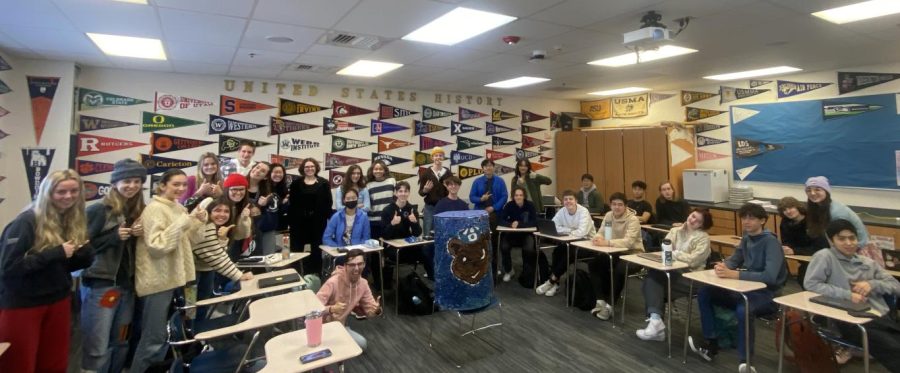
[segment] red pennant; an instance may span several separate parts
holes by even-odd
[[[485,149],[486,154],[486,158],[487,158],[494,161],[512,156],[513,154],[506,153],[493,150],[489,149]]]
[[[224,116],[275,108],[276,107],[272,106],[256,102],[229,96],[220,95],[220,116]]]
[[[332,110],[333,108],[333,113],[332,118],[339,118],[367,114],[375,112],[375,110],[371,110],[360,107],[337,101],[333,101]]]
[[[383,136],[378,136],[378,152],[384,152],[390,150],[408,146],[415,144],[413,143],[399,140]]]
[[[77,139],[77,144],[78,148],[77,155],[78,157],[114,151],[147,145],[148,144],[133,141],[86,134],[78,134]]]

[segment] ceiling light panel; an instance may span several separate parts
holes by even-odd
[[[166,55],[161,42],[159,39],[154,39],[105,34],[87,33],[87,35],[106,55],[140,58],[162,60],[167,60]]]
[[[551,80],[547,78],[535,77],[523,76],[515,78],[488,84],[484,85],[487,87],[498,88],[513,88],[545,82]]]
[[[367,77],[376,77],[396,69],[400,68],[403,64],[384,62],[365,60],[360,60],[344,68],[337,72],[338,75],[358,76]]]
[[[516,20],[516,17],[466,8],[458,7],[401,38],[406,40],[448,45],[452,45]]]
[[[776,67],[772,67],[752,70],[737,72],[721,74],[709,76],[705,76],[704,79],[724,81],[767,76],[787,73],[792,72],[800,71],[803,69],[787,66],[778,66]]]

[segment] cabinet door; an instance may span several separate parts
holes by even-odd
[[[622,130],[623,172],[623,191],[627,190],[626,195],[631,196],[631,191],[630,184],[636,180],[641,180],[647,182],[648,186],[646,193],[645,198],[652,206],[657,195],[656,190],[656,186],[648,181],[644,165],[646,160],[644,138],[643,133],[644,129],[628,129]]]
[[[601,177],[604,188],[604,198],[608,200],[611,193],[618,192],[625,192],[625,184],[623,162],[623,131],[619,130],[610,130],[608,131],[600,131],[602,140],[603,152],[604,173]],[[596,180],[597,175],[594,175]]]
[[[644,146],[643,153],[644,180],[648,186],[647,195],[646,199],[653,203],[659,195],[659,185],[666,181],[671,181],[669,171],[669,159],[668,140],[665,128],[650,128],[642,131],[643,142]],[[676,192],[680,189],[677,182],[673,181]],[[631,183],[626,178],[626,183]]]
[[[555,141],[556,165],[556,177],[554,181],[557,196],[561,195],[562,191],[568,189],[577,190],[580,186],[580,176],[584,173],[587,168],[587,160],[585,152],[586,144],[586,138],[585,133],[578,131],[570,131],[566,132],[560,131],[556,133]]]
[[[605,174],[606,174],[606,167],[604,151],[605,147],[603,141],[603,133],[608,131],[586,131],[586,144],[587,172],[594,176],[595,184],[598,191],[602,194],[604,199],[608,199],[609,193],[607,186]]]

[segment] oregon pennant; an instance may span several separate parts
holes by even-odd
[[[470,178],[479,176],[485,174],[482,168],[471,167],[460,165],[458,168],[457,173],[460,179],[463,180]]]
[[[262,110],[271,109],[275,107],[273,106],[225,95],[220,95],[220,104],[219,115],[224,116]]]
[[[418,167],[419,166],[430,165],[433,161],[431,154],[428,152],[414,151],[414,166]]]
[[[428,123],[423,121],[414,120],[414,130],[413,134],[416,136],[430,133],[435,132],[441,131],[449,127]]]
[[[838,72],[839,94],[844,94],[867,88],[892,81],[900,78],[900,74],[888,73],[876,73],[854,72]]]
[[[78,148],[77,153],[78,157],[114,151],[147,145],[146,143],[135,142],[133,141],[99,136],[84,134],[77,134],[77,144]]]
[[[701,122],[694,125],[693,128],[696,134],[697,133],[701,133],[715,130],[720,129],[726,127],[725,125],[721,125],[703,122]]]
[[[491,119],[494,122],[500,121],[513,118],[517,118],[518,116],[511,113],[505,112],[498,109],[496,109],[492,108],[492,112]]]
[[[204,122],[195,120],[150,112],[142,111],[141,129],[141,133],[152,132],[171,129],[200,124]]]
[[[480,118],[488,115],[486,114],[465,108],[459,106],[458,113],[459,113],[458,118],[461,121]]]
[[[538,127],[526,125],[522,125],[521,128],[521,133],[524,134],[536,133],[537,132],[544,131],[544,129]]]
[[[96,109],[108,107],[137,105],[139,104],[150,103],[150,101],[143,100],[125,96],[105,92],[81,87],[77,89],[78,95],[77,103],[79,111]]]
[[[184,96],[180,96],[166,93],[156,92],[154,99],[154,112],[165,111],[180,110],[201,107],[210,107],[214,105],[213,101],[208,101]]]
[[[55,152],[55,148],[21,148],[24,165],[26,170],[26,177],[28,182],[32,201],[36,196],[41,183],[45,177],[49,174],[51,165]]]
[[[467,162],[478,159],[483,158],[482,156],[477,155],[463,152],[454,150],[451,153],[451,166]]]
[[[208,131],[208,135],[237,132],[256,129],[257,128],[264,127],[264,125],[245,122],[210,114],[209,116]]]
[[[1,56],[0,57],[0,71],[11,70],[12,68],[10,64]]]
[[[294,132],[302,131],[320,127],[320,126],[311,124],[288,120],[276,117],[270,117],[269,130],[268,136],[272,136]]]
[[[491,160],[494,161],[512,156],[513,154],[501,152],[489,149],[485,149],[486,157],[486,158]]]
[[[34,127],[36,143],[40,144],[41,138],[58,85],[60,78],[56,77],[41,77],[27,76],[27,82],[31,99],[33,126]]]
[[[330,109],[327,107],[304,103],[287,99],[279,98],[278,109],[279,107],[278,117],[311,113]]]
[[[150,153],[151,155],[200,147],[215,143],[216,142],[174,136],[156,133],[152,133],[150,138],[151,144],[151,148]]]
[[[501,175],[510,174],[515,172],[515,168],[507,166],[500,164],[496,164],[495,167],[495,174],[497,175]]]
[[[730,87],[724,86],[720,86],[719,95],[720,93],[720,105],[724,103],[730,102],[750,97],[770,91],[767,89],[749,89]]]
[[[458,136],[456,142],[457,146],[457,150],[464,150],[489,144],[489,142],[478,140],[468,138],[462,136]]]
[[[695,121],[708,118],[722,114],[728,112],[717,110],[705,109],[693,107],[685,107],[685,113],[686,121],[688,122]]]
[[[520,160],[532,158],[540,156],[540,153],[533,151],[526,150],[521,148],[516,148],[515,155],[516,153],[516,160],[518,161]]]
[[[109,129],[130,126],[135,126],[139,124],[135,123],[132,123],[89,116],[83,115],[79,115],[79,132]]]
[[[593,120],[599,120],[611,118],[611,99],[607,98],[605,99],[586,101],[581,101],[580,105],[581,107],[581,112],[589,117]]]
[[[430,150],[435,147],[439,147],[454,144],[451,142],[446,141],[425,136],[419,136],[420,151]]]
[[[522,147],[525,148],[529,148],[542,145],[547,143],[550,141],[543,140],[528,136],[523,135],[522,138]]]
[[[412,174],[402,173],[394,171],[390,171],[390,176],[396,180],[394,181],[401,181],[417,176],[416,174]]]
[[[364,162],[368,161],[368,159],[362,158],[352,157],[329,153],[325,153],[325,169],[332,169],[347,166]]]
[[[12,91],[8,85],[6,83],[1,80],[0,81],[0,95],[11,92]]]
[[[299,158],[280,155],[270,154],[270,163],[277,164],[281,165],[287,169],[298,169],[301,165],[304,159]]]
[[[110,191],[113,187],[109,184],[101,183],[90,181],[83,181],[84,195],[85,201],[92,201],[101,199],[105,197]]]
[[[697,149],[697,160],[701,162],[714,160],[729,157],[728,155],[711,152],[701,149]]]
[[[515,145],[521,143],[518,141],[512,140],[497,136],[492,136],[492,145],[494,148],[502,146],[508,146]]]
[[[455,113],[438,109],[423,105],[422,110],[422,119],[423,121],[451,116],[458,114]]]
[[[823,116],[826,120],[858,115],[861,114],[881,109],[884,107],[878,105],[851,103],[844,103],[828,100],[830,101],[822,101],[822,108]]]
[[[742,138],[734,138],[734,155],[740,158],[747,158],[756,156],[773,151],[783,149],[783,145],[765,143],[758,141]]]
[[[194,161],[169,158],[162,157],[144,154],[141,154],[141,164],[146,168],[148,174],[153,174],[162,173],[172,168],[179,169],[187,168],[196,166],[198,162]]]
[[[76,161],[75,168],[78,173],[82,176],[86,176],[104,173],[112,172],[114,168],[114,164],[111,163],[97,162],[77,159]]]
[[[702,147],[707,146],[720,144],[729,142],[726,140],[718,139],[701,135],[697,135],[696,138],[698,147]]]
[[[413,111],[380,103],[379,106],[379,120],[397,118],[411,115],[419,113],[414,111]]]
[[[371,142],[342,137],[334,135],[336,136],[332,136],[331,149],[332,153],[337,152],[354,149],[361,148],[373,145],[376,145],[376,142]]]
[[[280,147],[282,150],[294,152],[310,149],[321,147],[319,142],[317,142],[303,139],[283,137],[284,138],[280,138]]]
[[[806,83],[777,80],[777,88],[778,98],[782,98],[789,97],[805,93],[831,85],[833,83]]]
[[[328,179],[331,186],[331,188],[336,188],[341,187],[346,176],[345,172],[333,170],[329,170],[329,175]]]
[[[2,107],[0,107],[0,117],[2,117],[10,113],[9,111]]]
[[[372,162],[379,161],[379,160],[385,163],[386,165],[391,166],[411,161],[411,159],[407,159],[394,156],[386,154],[378,153],[371,153],[371,158]]]
[[[754,88],[772,83],[774,81],[770,80],[750,80],[749,82],[749,86],[750,88]]]
[[[352,123],[331,118],[323,117],[323,135],[329,135],[341,132],[346,132],[366,128],[366,126]]]
[[[370,135],[374,136],[384,134],[410,129],[407,127],[375,119],[371,119],[370,128]]]
[[[367,109],[360,107],[337,101],[333,101],[332,108],[333,111],[332,118],[339,118],[367,114],[375,112],[374,110]]]
[[[219,153],[225,153],[239,151],[241,142],[247,141],[251,142],[254,146],[256,148],[269,145],[272,145],[272,143],[260,141],[241,138],[220,134],[219,137]]]
[[[480,128],[460,122],[454,121],[451,120],[451,135],[457,135],[474,131],[476,131]]]
[[[378,151],[383,152],[408,146],[413,145],[415,143],[395,139],[387,137],[382,136],[378,136]]]
[[[719,95],[716,93],[712,93],[693,91],[686,91],[682,90],[680,94],[681,100],[681,106],[684,106],[710,98],[714,97]]]
[[[524,110],[522,110],[521,121],[521,123],[527,123],[544,119],[547,119],[548,117]]]
[[[500,125],[490,122],[486,122],[485,127],[485,135],[488,136],[506,132],[514,131],[514,129],[512,128]]]

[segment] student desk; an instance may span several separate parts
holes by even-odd
[[[810,298],[819,295],[816,293],[808,291],[796,293],[775,298],[774,301],[783,306],[781,312],[781,319],[784,320],[787,307],[826,317],[838,321],[856,325],[861,331],[864,362],[864,371],[869,373],[869,349],[866,329],[864,325],[873,319],[850,316],[846,311],[836,308],[811,302]],[[784,336],[786,323],[782,322],[782,328],[779,343],[780,349],[778,371],[780,373],[782,370],[784,351]],[[876,311],[868,311],[877,315]]]
[[[519,228],[515,228],[504,226],[499,226],[498,224],[497,228],[498,236],[496,245],[499,249],[499,243],[502,242],[502,233],[533,233],[537,231],[536,227]],[[498,258],[494,258],[495,264],[495,272],[499,271],[500,265],[500,261]],[[536,255],[538,250],[535,250]],[[524,247],[523,252],[524,254]]]
[[[383,263],[382,265],[383,258],[382,254],[383,250],[383,247],[376,247],[374,248],[368,248],[364,250],[364,255],[366,255],[374,252],[378,254],[379,272],[379,276],[381,280],[381,289],[380,287],[381,294],[384,294],[383,277]],[[348,253],[344,252],[340,252],[337,247],[332,247],[324,244],[320,246],[322,252],[332,257],[332,271],[335,266],[337,258],[344,256]],[[325,282],[323,279],[323,283]]]
[[[649,269],[664,272],[667,280],[667,304],[666,327],[669,332],[667,333],[668,349],[668,357],[671,358],[671,334],[672,304],[673,300],[671,286],[671,271],[681,270],[689,268],[688,264],[683,262],[677,261],[673,259],[673,264],[669,266],[664,266],[661,262],[649,260],[641,257],[636,254],[624,255],[620,259],[626,262],[626,275],[628,272],[628,264],[633,263]],[[622,323],[624,326],[625,316],[625,311],[627,288],[627,277],[623,287],[623,298],[621,307],[622,311]]]
[[[260,372],[283,373],[305,372],[324,367],[336,363],[340,365],[340,371],[343,371],[343,362],[347,360],[362,354],[362,350],[355,342],[340,322],[334,321],[322,325],[322,343],[316,347],[307,347],[307,334],[305,329],[295,331],[279,335],[269,340],[265,345],[265,352],[267,363]],[[300,357],[310,353],[326,349],[332,351],[332,356],[306,364],[300,362]]]
[[[282,259],[273,263],[237,263],[238,268],[244,269],[263,268],[266,272],[287,267],[298,261],[302,260],[311,254],[308,252],[295,253],[291,252],[288,259]],[[303,265],[302,262],[300,263],[301,273],[303,272]],[[279,252],[273,255],[281,255]]]
[[[594,246],[591,240],[584,240],[582,241],[575,242],[571,244],[576,247],[575,256],[575,260],[577,263],[579,249],[586,249],[594,252],[601,253],[609,256],[610,270],[610,305],[614,310],[615,304],[615,300],[613,295],[614,291],[614,277],[613,254],[623,253],[631,250],[627,248],[620,248],[604,246]],[[572,293],[574,299],[575,280],[577,280],[577,276],[573,276]],[[612,316],[611,320],[614,328],[615,327],[614,320]]]
[[[199,333],[194,338],[201,341],[218,338],[236,333],[260,329],[264,327],[291,320],[301,318],[313,311],[324,311],[325,308],[316,296],[311,290],[298,291],[265,298],[254,301],[249,305],[249,315],[248,319],[234,325]]]
[[[655,227],[649,224],[641,224],[641,228],[651,232],[668,233],[670,229],[658,228],[660,227]]]
[[[694,281],[709,285],[736,292],[742,296],[745,304],[745,317],[744,321],[745,325],[745,354],[747,359],[746,363],[748,367],[752,367],[750,349],[750,333],[749,322],[750,318],[749,311],[749,302],[745,294],[746,293],[766,288],[765,284],[760,282],[732,279],[719,278],[713,270],[704,270],[685,273],[682,276],[691,280],[689,294],[692,294]],[[689,331],[691,319],[691,312],[692,308],[689,303],[685,326],[685,330],[683,358],[683,363],[686,363]]]
[[[728,235],[710,235],[710,242],[715,244],[734,247],[738,246],[742,238],[740,236]]]
[[[568,235],[562,236],[558,236],[543,234],[535,230],[534,235],[536,239],[535,265],[534,288],[536,290],[540,276],[539,260],[540,254],[539,250],[541,246],[540,243],[542,239],[547,239],[556,242],[565,244],[566,250],[567,266],[568,268],[570,245],[573,242],[583,240],[583,237],[576,237]],[[564,298],[567,308],[569,305],[569,300],[567,295]],[[567,278],[567,287],[568,285],[568,276]]]
[[[269,278],[298,273],[293,269],[285,269],[261,274],[248,281],[241,281],[241,288],[239,291],[225,295],[197,301],[195,306],[208,306],[220,303],[254,297],[266,295],[277,292],[291,289],[295,287],[305,287],[306,284],[302,277],[297,282],[287,283],[266,288],[259,288],[258,283],[261,279]]]
[[[791,254],[793,255],[785,255],[785,258],[788,259],[794,260],[799,262],[803,262],[807,263],[811,261],[812,256],[801,255],[797,255]],[[900,271],[890,270],[885,269],[886,272],[896,278],[900,278]]]
[[[423,240],[412,243],[407,242],[405,239],[391,239],[381,241],[385,247],[393,247],[396,249],[395,258],[395,265],[398,267],[394,269],[395,277],[394,285],[395,299],[395,315],[399,314],[399,266],[400,264],[399,259],[400,251],[404,249],[409,249],[417,247],[423,247],[429,244],[433,244],[434,240]],[[382,276],[382,295],[383,293],[383,274]]]

